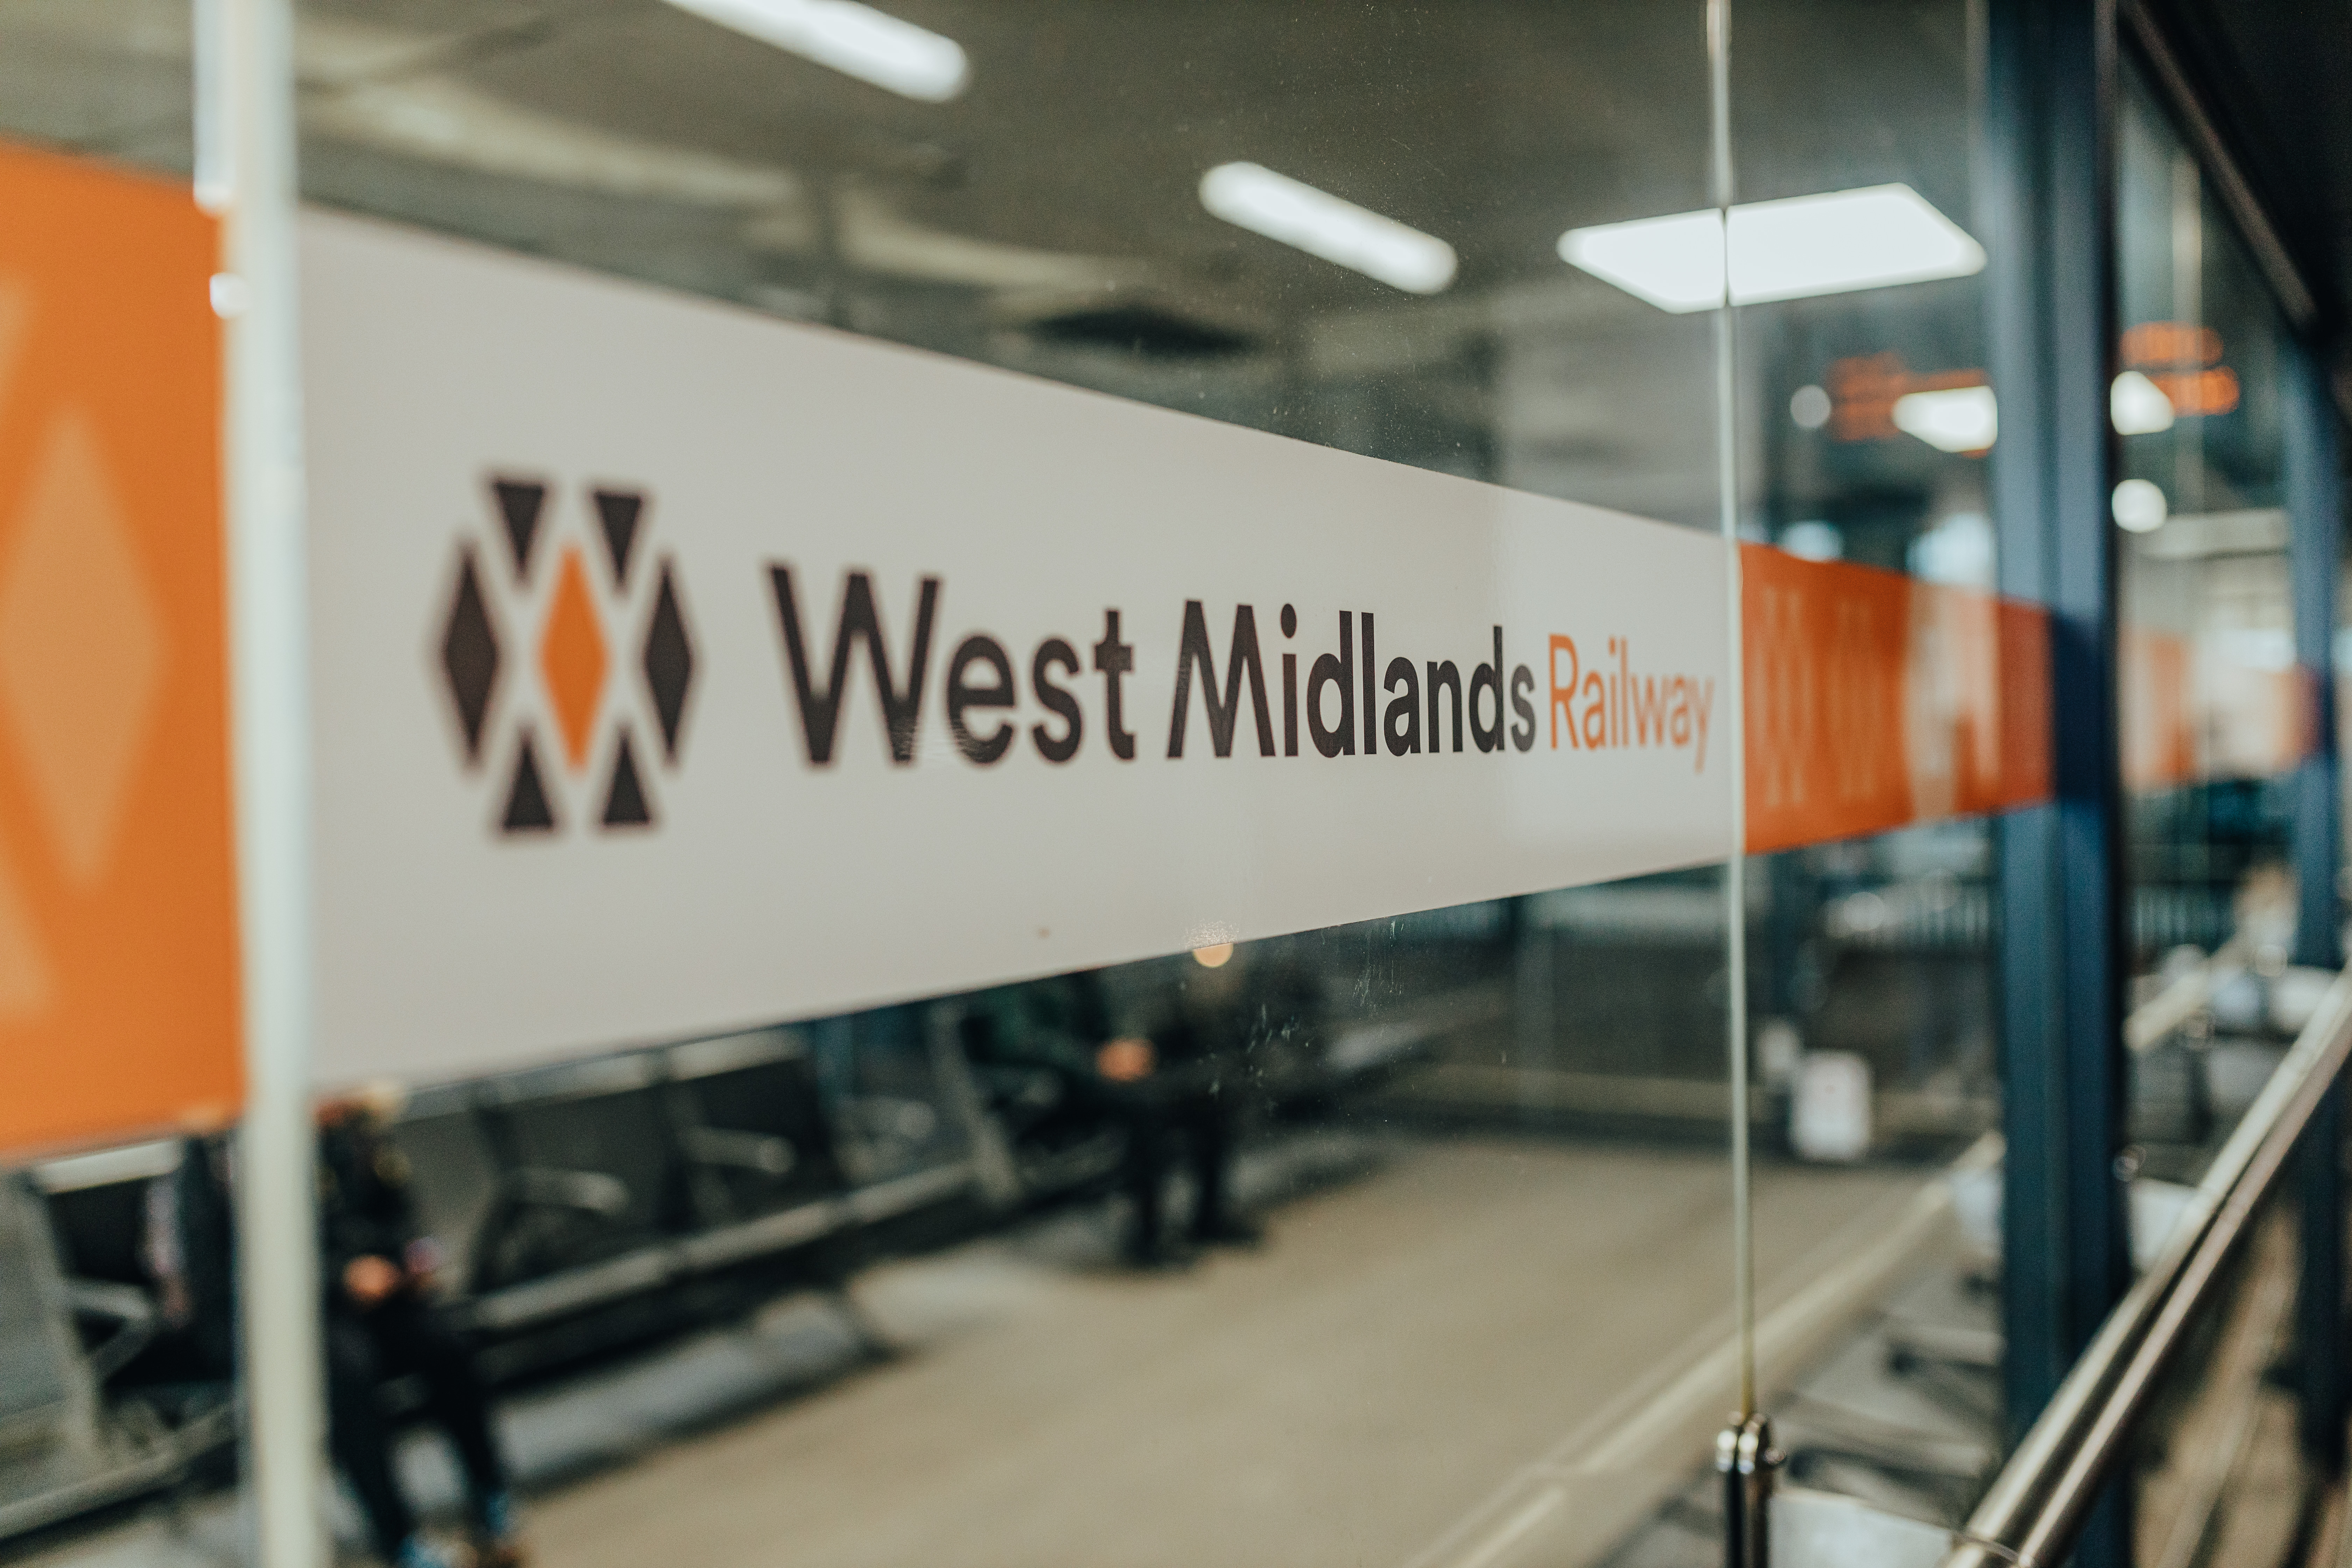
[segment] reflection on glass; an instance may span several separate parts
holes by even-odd
[[[0,1554],[35,1550],[58,1532],[80,1542],[89,1521],[178,1482],[215,1500],[215,1510],[189,1534],[189,1550],[234,1556],[238,1411],[234,1344],[233,1282],[223,1256],[230,1138],[210,1124],[185,1137],[89,1152],[0,1173]],[[0,6],[0,137],[185,176],[193,162],[189,6],[173,1]]]
[[[1967,718],[1967,689],[1995,709],[2002,698],[1990,643],[1997,560],[1986,468],[2000,417],[1986,369],[1985,295],[1970,153],[1979,115],[1968,6],[1884,7],[1740,5],[1738,58],[1734,107],[1740,199],[1795,221],[1814,213],[1875,226],[1829,258],[1791,250],[1821,274],[1817,286],[1776,289],[1741,310],[1739,363],[1748,436],[1740,500],[1746,537],[1790,556],[1875,569],[1846,579],[1815,632],[1759,617],[1750,639],[1752,669],[1803,654],[1808,635],[1835,646],[1828,668],[1869,668],[1869,647],[1910,651],[1901,700],[1884,707],[1857,685],[1811,699],[1836,767],[1767,773],[1767,804],[1796,790],[1859,809],[1879,759],[1892,754],[1906,827],[1758,857],[1748,927],[1757,1064],[1784,1155],[1822,1166],[1862,1159],[1907,1174],[1906,1197],[1819,1247],[1826,1286],[1864,1306],[1809,1343],[1774,1347],[1768,1309],[1763,1361],[1788,1480],[1914,1520],[1957,1524],[1979,1498],[2001,1457],[2000,1181],[1993,974],[1991,828],[1981,819],[1942,820],[1999,746]],[[1802,93],[1786,63],[1871,61],[1864,72],[1836,66],[1834,90]],[[1751,721],[1751,755],[1767,761],[1787,712]],[[1906,715],[1899,739],[1880,728],[1890,707]]]
[[[2119,152],[2120,365],[2109,405],[2124,454],[2113,503],[2120,574],[2121,767],[2126,795],[2130,1023],[2131,1241],[2137,1263],[2151,1261],[2218,1146],[2262,1089],[2331,976],[2291,967],[2297,914],[2288,856],[2289,773],[2302,761],[2305,696],[2295,663],[2280,426],[2284,329],[2248,254],[2209,191],[2199,166],[2141,80],[2126,73]],[[2208,1552],[2271,1551],[2301,1479],[2292,1404],[2263,1373],[2289,1343],[2296,1265],[2293,1215],[2274,1201],[2163,1380],[2137,1461],[2137,1534],[2152,1562],[2186,1563]]]
[[[2191,1179],[2268,1073],[2312,1002],[2307,977],[2286,971],[2294,939],[2294,895],[2286,864],[2287,774],[2301,760],[2305,696],[2296,672],[2282,489],[2281,368],[2285,330],[2250,257],[2213,198],[2194,158],[2137,75],[2126,73],[2119,156],[2120,366],[2109,401],[2123,455],[2113,502],[2120,573],[2122,771],[2127,800],[2128,927],[2134,1004],[2147,1009],[2134,1034],[2133,1134],[2148,1151],[2136,1207],[2161,1206],[2170,1184]]]
[[[388,1125],[439,1263],[432,1297],[497,1389],[527,1520],[547,1563],[1389,1563],[1418,1568],[1715,1560],[1706,1458],[1732,1381],[1721,874],[1706,868],[1241,943],[469,1081],[415,1085]],[[1701,6],[1458,6],[1423,14],[992,7],[946,0],[448,5],[311,0],[300,8],[308,199],[1381,458],[1707,528],[1717,518],[1708,321],[1715,293]],[[1796,1479],[1932,1519],[1962,1515],[1993,1462],[1998,1174],[1977,1139],[1994,1120],[1986,828],[1949,821],[1759,858],[1749,886],[1761,1351]],[[1966,5],[1743,4],[1738,99],[1740,330],[1741,520],[1757,542],[1955,589],[1994,582],[1983,459],[2000,427],[1985,372],[1968,154],[1974,113]],[[185,163],[170,108],[93,83],[184,77],[184,23],[108,31],[49,5],[0,58],[16,130],[125,156]],[[0,1250],[162,1302],[175,1275],[146,1254],[151,1200],[223,1163],[209,1145],[0,1190]],[[72,1321],[78,1354],[18,1354],[59,1322],[0,1268],[0,1414],[152,1410],[175,1433],[221,1410],[218,1367],[197,1373],[121,1361],[97,1307]],[[2150,333],[2116,404],[2159,441],[2262,407],[2262,367],[2224,321],[2225,348]],[[2214,437],[2192,502],[2178,464],[2133,470],[2221,538],[2270,504]],[[435,1534],[466,1528],[461,1470],[429,1433],[403,1440],[397,1475]],[[199,1486],[199,1529],[234,1536],[230,1505]],[[2168,304],[2147,320],[2207,327],[2221,319]]]
[[[2135,1539],[2141,1561],[2168,1567],[2204,1561],[2263,1561],[2291,1554],[2308,1489],[2316,1479],[2301,1442],[2294,1394],[2273,1371],[2294,1355],[2294,1302],[2300,1261],[2293,1202],[2274,1195],[2185,1331],[2168,1367],[2160,1376],[2129,1447]]]

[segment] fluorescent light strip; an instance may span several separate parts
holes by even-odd
[[[1454,278],[1458,261],[1453,247],[1444,241],[1253,163],[1231,163],[1212,169],[1201,179],[1200,196],[1206,210],[1225,221],[1414,294],[1433,294],[1445,289]]]
[[[1746,304],[1817,296],[1973,274],[1986,265],[1982,247],[1906,185],[1896,184],[1733,206],[1729,241],[1732,303]],[[1562,259],[1667,311],[1685,313],[1718,307],[1724,295],[1724,239],[1719,214],[1707,210],[1570,230],[1557,246]]]
[[[969,81],[969,66],[964,51],[955,41],[853,0],[668,0],[676,7],[841,72],[914,100],[939,103],[959,95]]]

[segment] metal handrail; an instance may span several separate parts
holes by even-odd
[[[2064,1556],[2135,1420],[2326,1094],[2352,1056],[2352,974],[2338,976],[2197,1188],[2163,1252],[2111,1313],[1964,1526],[1940,1568],[2046,1568]]]

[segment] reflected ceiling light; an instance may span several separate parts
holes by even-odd
[[[1995,585],[1996,541],[1989,518],[1979,511],[1958,511],[1947,516],[1915,539],[1906,552],[1911,574],[1928,582],[1990,591]]]
[[[2168,516],[2168,502],[2162,489],[2153,482],[2143,479],[2127,479],[2117,484],[2112,492],[2111,508],[2115,521],[2126,531],[2140,533],[2151,532],[2163,525]]]
[[[2294,668],[2296,661],[2292,632],[2284,628],[2240,627],[2223,629],[2209,635],[2223,663],[2250,670],[2282,674]]]
[[[1823,388],[1816,384],[1807,384],[1799,388],[1791,396],[1790,409],[1791,419],[1799,427],[1808,430],[1817,430],[1828,423],[1834,411],[1833,400]]]
[[[2126,436],[2157,433],[2171,428],[2177,415],[2169,397],[2151,378],[2136,370],[2127,370],[2117,376],[2111,385],[2110,408],[2112,424],[2118,433]]]
[[[1828,521],[1821,520],[1804,520],[1791,524],[1783,531],[1778,542],[1780,549],[1800,558],[1817,562],[1842,559],[1843,542],[1841,531]]]
[[[1435,294],[1452,283],[1458,267],[1455,252],[1447,242],[1253,163],[1231,163],[1211,169],[1202,178],[1199,194],[1204,208],[1223,220],[1415,294]]]
[[[1733,206],[1730,215],[1730,266],[1733,303],[1747,304],[1836,293],[1974,274],[1985,266],[1985,252],[1975,240],[1906,184],[1895,184]],[[1708,210],[1570,230],[1557,244],[1562,259],[1672,313],[1712,309],[1722,301],[1725,240],[1718,214]]]
[[[1990,386],[1978,385],[1906,394],[1895,401],[1891,416],[1895,427],[1944,451],[1958,453],[1982,452],[1993,446],[1998,431],[1997,400]]]
[[[852,0],[668,0],[677,8],[906,97],[930,102],[945,101],[961,92],[969,80],[968,62],[963,48],[950,39]]]

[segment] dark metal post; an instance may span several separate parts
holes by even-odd
[[[2299,890],[2295,963],[2334,970],[2343,963],[2338,876],[2342,861],[2337,735],[2332,656],[2336,626],[2343,498],[2336,422],[2323,368],[2309,349],[2296,343],[2287,357],[2284,404],[2284,484],[2297,660],[2311,696],[2309,749],[2294,780],[2292,850]],[[2297,1327],[2304,1441],[2314,1458],[2331,1472],[2343,1461],[2346,1433],[2346,1374],[2344,1338],[2344,1086],[2337,1084],[2315,1115],[2301,1149],[2301,1270]]]
[[[2063,1089],[2056,1026],[2057,947],[2056,807],[2039,805],[2009,813],[1995,823],[1995,950],[2005,1144],[2002,1275],[2006,1424],[2011,1443],[2022,1434],[2057,1385],[2066,1366],[2056,1275],[2067,1252],[2062,1182],[2053,1163],[2063,1146]],[[2003,425],[1990,466],[2000,588],[2012,597],[2043,603],[2051,593],[2047,503],[2050,440],[2044,333],[2047,258],[2042,235],[2042,77],[2035,44],[2040,9],[2029,0],[1991,0],[1987,14],[1983,148],[1979,163],[1978,228],[1989,251],[1986,291],[1989,367]]]
[[[1716,1465],[1722,1480],[1725,1540],[1725,1568],[1769,1568],[1770,1511],[1776,1474],[1785,1458],[1774,1447],[1769,1419],[1756,1414],[1724,1428],[1717,1434]]]
[[[2003,1275],[2007,1419],[2012,1437],[2031,1424],[2129,1280],[2123,1188],[2115,1171],[2123,1127],[2123,833],[2116,694],[2116,572],[2109,496],[2116,464],[2106,389],[2114,373],[2113,142],[2116,31],[2110,0],[1988,0],[1980,225],[1987,237],[1990,367],[2001,414],[1991,473],[2003,592],[2045,605],[2051,613],[2053,803],[2011,815],[1999,825],[1999,970],[2006,1142]],[[2076,1558],[2088,1567],[2128,1561],[2123,1513],[2109,1500]]]

